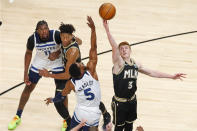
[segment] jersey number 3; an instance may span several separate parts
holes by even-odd
[[[91,92],[91,88],[88,88],[84,90],[84,94],[85,96],[88,96],[88,98],[86,98],[86,100],[93,100],[95,98],[95,95]],[[90,96],[90,97],[89,97]]]

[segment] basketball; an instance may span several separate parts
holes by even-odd
[[[111,19],[115,16],[116,12],[116,9],[114,5],[110,3],[105,3],[101,5],[99,9],[99,15],[100,15],[102,19],[106,20],[110,20]]]

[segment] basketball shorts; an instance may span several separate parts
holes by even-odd
[[[117,101],[113,96],[111,106],[113,113],[113,124],[117,126],[124,126],[126,122],[127,123],[133,123],[137,118],[137,101],[136,97],[132,100],[131,101],[123,102]]]
[[[73,117],[73,119],[79,123],[84,119],[87,120],[85,125],[89,127],[96,126],[100,125],[99,124],[99,122],[101,115],[101,110],[100,112],[99,107],[91,107],[79,106],[81,107],[76,107],[75,110]],[[72,121],[71,122],[72,124]]]

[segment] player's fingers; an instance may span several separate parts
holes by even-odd
[[[26,81],[25,83],[28,87],[29,85],[30,87],[31,83],[30,81]]]
[[[186,78],[186,76],[181,76],[182,78]]]

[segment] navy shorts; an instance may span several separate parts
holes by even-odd
[[[36,84],[37,84],[39,80],[42,76],[39,75],[39,73],[34,72],[31,70],[29,70],[29,81],[31,81],[31,83]]]

